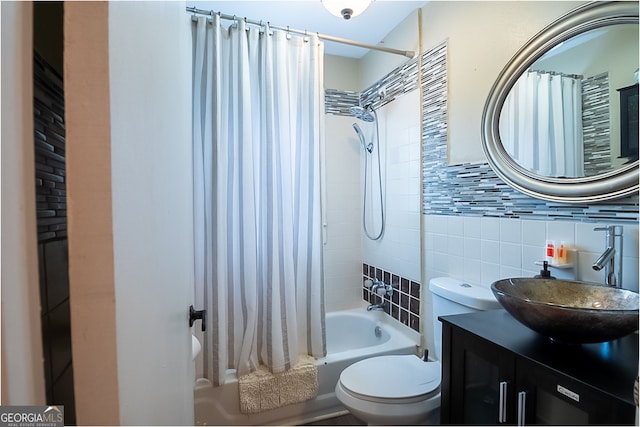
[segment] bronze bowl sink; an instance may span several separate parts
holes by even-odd
[[[619,338],[638,330],[639,314],[639,294],[631,291],[576,281],[554,280],[531,278],[511,278],[499,280],[491,284],[491,288],[497,300],[515,319],[531,329],[557,342],[573,344],[605,342]]]

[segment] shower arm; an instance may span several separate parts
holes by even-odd
[[[316,34],[319,39],[368,49],[404,56],[408,58],[415,58],[415,51],[411,51],[395,49],[382,46],[367,44],[347,39],[306,30],[299,30],[288,27],[282,27],[269,24],[270,28],[302,35]],[[233,15],[228,15],[210,10],[205,10],[187,6],[186,10],[191,13],[210,16],[217,14],[221,19],[230,20],[242,19]],[[263,26],[265,22],[244,18],[244,21],[250,24],[255,25]]]

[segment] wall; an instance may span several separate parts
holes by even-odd
[[[67,167],[69,264],[72,350],[77,423],[81,425],[116,425],[120,423],[118,392],[115,311],[111,174],[111,153],[108,36],[108,3],[67,2],[65,6],[64,21],[64,66],[65,86]]]
[[[42,360],[42,349],[39,304],[36,223],[35,182],[33,132],[33,79],[32,4],[27,2],[1,2],[1,26],[1,120],[3,124],[1,131],[2,148],[1,165],[2,238],[1,243],[2,255],[1,278],[2,284],[1,307],[2,371],[0,376],[2,386],[1,405],[45,405],[45,385]]]
[[[400,275],[417,282],[421,281],[420,254],[420,197],[421,193],[420,172],[420,142],[419,91],[414,90],[395,99],[377,110],[380,138],[384,200],[386,221],[384,235],[378,240],[374,241],[369,239],[362,233],[363,262]],[[367,157],[369,163],[367,218],[369,233],[375,235],[380,229],[377,179],[372,179],[377,173],[375,151]],[[365,135],[370,135],[371,141],[375,135],[374,124],[360,123]],[[361,155],[361,170],[363,175],[365,156]]]
[[[360,60],[353,58],[343,57],[325,54],[324,59],[324,87],[339,90],[347,90],[359,92],[364,89],[360,72],[361,69]]]
[[[362,260],[361,239],[361,172],[359,166],[361,155],[360,144],[352,127],[354,117],[331,114],[325,114],[325,134],[326,208],[326,219],[324,257],[325,307],[327,312],[359,307],[361,298],[361,288],[360,267]]]
[[[360,59],[360,67],[362,83],[362,89],[370,87],[374,85],[382,78],[412,59],[403,56],[371,50]],[[416,58],[419,53],[419,32],[418,11],[416,10],[406,18],[379,43],[384,46],[401,50],[414,51]]]
[[[64,89],[61,76],[34,50],[34,126],[37,217],[41,315],[47,402],[64,405],[65,424],[76,424],[73,386],[73,374],[70,323],[66,189]],[[62,14],[57,27],[62,28]],[[34,9],[38,10],[42,3],[36,3]],[[62,37],[61,31],[55,33]],[[57,52],[62,56],[62,51]]]
[[[395,320],[417,331],[420,327],[419,314],[421,309],[420,222],[420,112],[418,84],[418,60],[414,59],[406,62],[361,92],[325,89],[325,101],[327,142],[327,187],[328,211],[326,229],[328,240],[325,246],[325,282],[327,311],[382,303],[381,298],[373,294],[364,285],[369,278],[377,278],[394,287],[393,294],[385,297],[384,310]],[[376,125],[356,120],[349,112],[349,106],[372,104],[378,116],[380,143],[375,143],[373,154],[365,156],[351,124],[358,122],[368,142],[375,141]],[[369,168],[367,184],[367,221],[369,234],[376,235],[380,232],[378,172],[377,153],[381,154],[382,181],[386,220],[386,230],[380,240],[372,241],[365,237],[362,225],[362,201],[365,159]],[[387,95],[384,99],[379,98],[380,89]],[[352,167],[357,163],[361,164],[359,168]]]
[[[448,114],[449,128],[448,163],[453,164],[465,162],[484,161],[484,155],[481,148],[480,127],[485,100],[499,73],[516,51],[545,26],[583,2],[558,1],[548,2],[526,1],[436,1],[425,4],[422,12],[423,38],[423,49],[427,50],[447,39],[449,49],[448,64]]]

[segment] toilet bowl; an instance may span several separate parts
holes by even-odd
[[[429,289],[432,294],[433,307],[431,311],[434,330],[435,350],[437,361],[425,361],[414,355],[399,355],[377,356],[354,363],[343,370],[335,388],[336,396],[345,407],[355,416],[370,425],[438,425],[440,420],[441,344],[441,325],[437,318],[444,315],[467,313],[476,311],[501,308],[489,288],[468,284],[452,278],[435,278],[430,281]],[[430,311],[423,309],[423,314]]]
[[[371,425],[390,425],[439,424],[441,366],[439,362],[425,362],[413,355],[391,355],[369,358],[349,366],[341,374],[335,390],[337,397],[353,415]]]

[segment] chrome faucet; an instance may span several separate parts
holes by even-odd
[[[370,287],[371,292],[379,297],[384,298],[385,295],[390,297],[393,293],[393,287],[376,278],[372,279],[373,280],[368,280],[365,284],[365,286]],[[381,303],[377,304],[371,304],[367,307],[367,311],[376,310],[384,310],[386,302],[384,299]]]
[[[608,286],[620,288],[622,283],[622,226],[609,225],[605,227],[596,227],[593,231],[605,231],[605,241],[606,249],[594,263],[592,267],[595,271],[599,271],[604,268],[605,279],[604,284]]]
[[[378,304],[370,304],[367,308],[366,310],[368,311],[375,310],[384,310],[385,308],[385,302],[383,301],[382,303]]]

